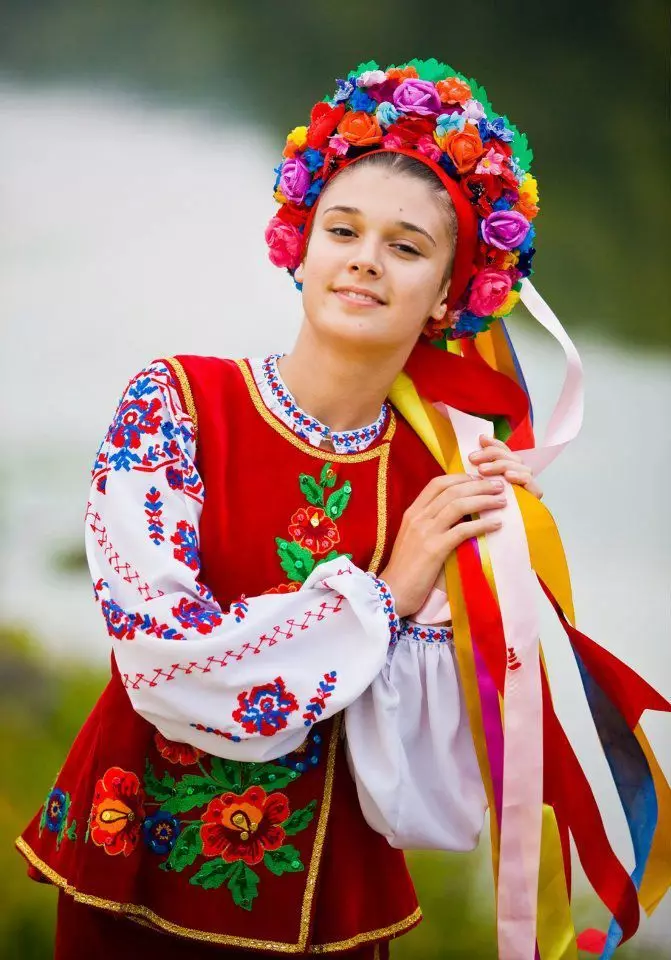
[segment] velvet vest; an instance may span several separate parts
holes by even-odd
[[[113,658],[111,679],[79,734],[43,806],[17,842],[34,878],[53,882],[84,903],[120,912],[173,934],[215,944],[282,953],[346,951],[361,943],[390,938],[410,929],[421,917],[402,851],[394,850],[363,818],[344,750],[342,714],[314,725],[301,748],[265,765],[224,760],[167,740],[134,711]],[[264,405],[246,361],[183,355],[168,361],[196,430],[196,463],[206,491],[200,524],[201,579],[224,609],[264,592],[293,592],[305,577],[279,545],[290,541],[306,502],[304,488],[329,473],[329,485],[335,492],[348,482],[352,493],[335,524],[325,516],[319,534],[331,538],[335,552],[349,554],[358,567],[379,572],[387,561],[405,510],[440,468],[408,424],[394,410],[381,436],[363,452],[340,455],[317,449],[294,434]],[[233,861],[204,853],[200,830],[222,796],[270,808],[274,791],[282,791],[291,811],[282,848],[251,867],[242,842]]]

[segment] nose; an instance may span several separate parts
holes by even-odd
[[[372,278],[378,278],[382,275],[383,269],[376,249],[373,243],[369,242],[360,245],[356,251],[353,251],[348,264],[348,272],[356,277],[364,276]]]

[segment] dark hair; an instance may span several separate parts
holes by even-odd
[[[450,196],[439,178],[430,167],[421,161],[400,153],[392,151],[363,154],[349,169],[360,169],[364,167],[374,167],[394,173],[411,177],[425,183],[432,190],[443,209],[447,219],[450,248],[448,262],[445,269],[441,283],[441,288],[446,285],[451,276],[456,245],[458,224],[456,213]],[[339,176],[346,175],[348,171],[344,170]]]

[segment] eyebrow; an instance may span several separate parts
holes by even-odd
[[[394,224],[406,230],[419,233],[426,237],[434,246],[438,246],[432,236],[425,230],[419,226],[406,221],[398,221]],[[324,215],[332,211],[337,211],[355,215],[361,215],[362,211],[358,208],[342,205],[335,205],[328,208],[324,211]]]

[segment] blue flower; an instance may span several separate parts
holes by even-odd
[[[465,124],[465,118],[457,112],[449,114],[442,114],[438,116],[437,121],[436,133],[440,136],[442,136],[453,130],[463,131]]]
[[[241,725],[248,734],[259,734],[263,736],[270,736],[287,727],[289,715],[299,709],[299,705],[294,694],[287,690],[281,676],[272,681],[253,687],[249,692],[244,691],[238,695],[238,708],[232,712],[232,719]]]
[[[533,257],[535,253],[535,248],[532,247],[520,253],[518,261],[515,268],[525,277],[529,276],[532,272],[531,268]]]
[[[356,88],[349,99],[349,103],[353,111],[361,111],[369,113],[375,112],[378,103],[361,88]]]
[[[448,154],[443,153],[439,161],[439,165],[451,176],[454,178],[458,178],[458,174],[455,166],[451,159],[446,155]]]
[[[69,805],[69,796],[57,787],[52,789],[45,802],[44,815],[44,821],[47,827],[51,832],[58,833],[62,826],[66,816]]]
[[[161,810],[143,820],[142,831],[144,841],[153,852],[160,855],[168,854],[172,850],[181,831],[181,826],[177,818],[167,811]]]
[[[304,198],[304,202],[305,206],[310,207],[315,203],[324,185],[324,179],[320,178],[316,178],[312,183]]]
[[[506,127],[504,118],[499,116],[492,121],[481,120],[479,124],[480,135],[483,140],[487,137],[494,137],[502,142],[508,143],[512,141],[514,137],[513,131]],[[485,132],[483,133],[483,123]]]
[[[281,173],[284,162],[284,160],[278,164],[279,165],[273,169],[276,174],[276,179],[273,188],[274,193],[278,188],[281,177]]]
[[[394,124],[400,115],[392,103],[385,101],[378,104],[376,112],[376,117],[381,127],[385,128]]]
[[[302,155],[302,158],[307,167],[309,172],[312,173],[318,170],[323,166],[324,160],[324,154],[319,150],[307,148]]]
[[[312,731],[303,742],[296,750],[277,758],[276,762],[300,773],[318,765],[321,757],[322,739],[320,734],[314,732],[315,728],[313,726]]]
[[[467,310],[463,310],[455,327],[453,332],[458,336],[467,336],[474,335],[488,329],[488,318],[479,316]]]
[[[511,202],[503,197],[499,197],[492,205],[493,210],[511,210],[512,206]]]
[[[349,78],[347,79],[338,78],[336,81],[336,91],[333,98],[335,104],[347,100],[351,95],[355,89],[355,85]]]
[[[532,242],[535,236],[535,228],[532,223],[529,229],[518,249],[519,249],[520,253],[526,253],[531,248]]]

